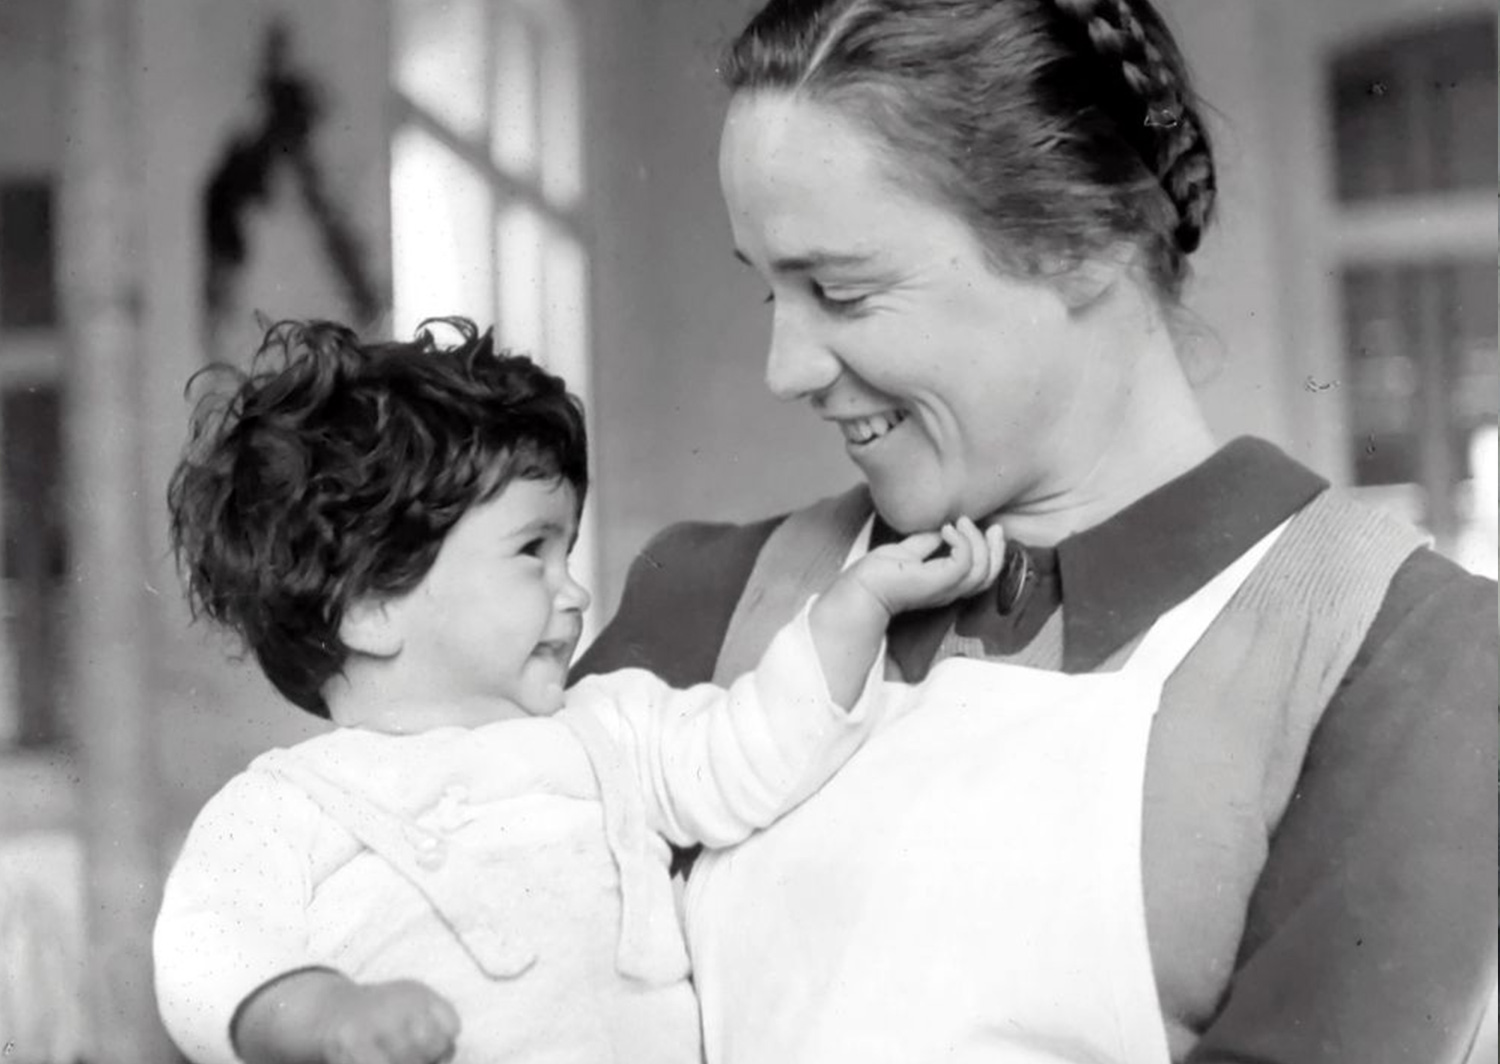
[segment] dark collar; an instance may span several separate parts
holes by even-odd
[[[1148,627],[1156,618],[1191,595],[1238,556],[1328,487],[1329,483],[1264,440],[1240,436],[1199,465],[1147,495],[1095,527],[1076,534],[1057,544],[1057,560],[1064,611],[1064,669],[1071,672],[1091,670]]]
[[[1065,539],[1052,549],[1027,547],[1035,574],[1022,599],[997,617],[993,596],[974,630],[996,654],[1012,653],[1031,641],[1048,615],[1064,602],[1064,672],[1083,672],[1095,669],[1171,607],[1186,599],[1249,547],[1327,488],[1327,482],[1268,442],[1249,436],[1230,442],[1198,466],[1143,497],[1100,524]],[[901,625],[912,661],[905,664],[907,675],[920,675],[958,610],[926,612]],[[897,538],[878,519],[872,543]]]

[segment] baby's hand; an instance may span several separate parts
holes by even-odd
[[[327,1008],[321,1041],[323,1058],[326,1064],[441,1064],[453,1058],[460,1026],[458,1015],[448,1001],[423,984],[412,980],[371,984],[350,984]]]
[[[976,593],[996,579],[1005,556],[1003,532],[997,523],[981,532],[970,518],[962,517],[955,523],[944,526],[939,532],[919,533],[869,552],[846,569],[839,579],[854,581],[892,616],[909,610],[938,606]],[[940,556],[934,554],[945,543],[949,550]]]
[[[1004,558],[1003,534],[997,525],[981,533],[970,519],[962,518],[955,524],[946,526],[939,532],[918,534],[871,551],[844,570],[826,592],[817,597],[809,610],[809,626],[831,697],[839,706],[852,707],[862,691],[890,620],[895,614],[913,609],[941,605],[980,590],[996,578]],[[941,557],[932,556],[944,543],[950,549]]]

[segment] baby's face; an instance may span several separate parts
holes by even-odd
[[[568,666],[581,633],[582,614],[591,597],[569,572],[569,555],[577,535],[577,495],[567,482],[517,479],[490,500],[471,509],[449,533],[430,571],[411,592],[390,604],[401,629],[401,645],[396,661],[408,688],[423,691],[426,705],[412,707],[428,727],[444,724],[474,726],[509,717],[551,715],[561,707]]]

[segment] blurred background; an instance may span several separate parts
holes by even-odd
[[[578,556],[597,597],[593,627],[610,614],[633,552],[661,525],[686,517],[748,520],[852,484],[840,441],[800,408],[777,405],[760,383],[769,322],[758,283],[734,261],[718,198],[715,149],[724,97],[713,74],[716,52],[756,5],[737,0],[0,0],[0,991],[0,1056],[13,1062],[144,1064],[177,1059],[154,1019],[148,937],[164,871],[200,802],[258,751],[313,731],[217,638],[189,626],[166,546],[163,488],[186,431],[185,378],[209,359],[246,360],[267,317],[330,316],[405,335],[424,315],[467,313],[564,374],[589,404],[597,479]],[[1213,112],[1223,187],[1221,222],[1202,254],[1190,300],[1209,416],[1223,437],[1251,431],[1429,528],[1440,550],[1493,575],[1497,556],[1496,18],[1493,3],[1462,0],[1165,0]]]

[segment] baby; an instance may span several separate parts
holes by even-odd
[[[283,696],[337,727],[300,745],[263,754],[212,798],[195,821],[167,884],[154,938],[158,1001],[169,1031],[192,1060],[417,1064],[453,1060],[698,1064],[699,1022],[669,873],[670,845],[729,847],[783,815],[830,777],[863,741],[879,715],[884,631],[893,613],[970,595],[993,579],[1002,555],[997,532],[982,534],[968,521],[880,548],[859,559],[774,640],[757,667],[730,686],[675,690],[640,669],[593,677],[564,690],[589,595],[568,570],[588,480],[583,412],[560,380],[523,358],[502,353],[465,319],[446,319],[459,341],[444,347],[425,329],[414,342],[369,344],[334,322],[284,323],[271,330],[249,372],[232,371],[233,389],[199,404],[189,445],[169,488],[172,537],[194,609],[236,633]]]

